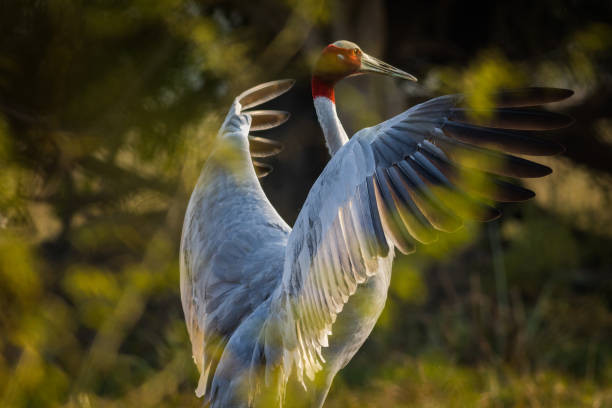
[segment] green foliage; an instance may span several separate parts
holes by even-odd
[[[555,407],[606,406],[612,402],[609,392],[598,391],[598,386],[592,382],[583,380],[578,381],[553,371],[543,371],[535,375],[527,375],[519,373],[507,366],[496,368],[488,366],[479,366],[468,368],[457,365],[442,356],[433,354],[426,354],[418,359],[402,358],[398,361],[385,367],[384,372],[366,388],[348,388],[346,384],[338,385],[327,406],[332,407],[376,407],[380,406],[403,407],[463,407],[548,406]]]
[[[0,303],[0,407],[147,407],[202,406],[193,393],[198,378],[182,316],[179,291],[178,248],[183,215],[189,195],[232,97],[256,83],[284,77],[298,77],[298,85],[287,101],[295,116],[284,128],[287,149],[263,186],[285,219],[294,220],[309,187],[327,159],[306,90],[309,62],[334,33],[380,51],[380,57],[419,76],[422,82],[402,88],[379,77],[345,82],[338,90],[339,113],[353,129],[378,122],[423,99],[442,92],[469,92],[474,105],[485,106],[498,88],[534,84],[575,88],[578,95],[564,107],[579,119],[569,140],[568,159],[547,162],[556,172],[545,181],[528,184],[539,196],[528,206],[505,205],[505,218],[488,227],[470,223],[454,234],[441,234],[436,244],[419,247],[415,255],[397,258],[386,308],[370,340],[336,379],[327,407],[612,406],[612,314],[611,245],[612,217],[608,216],[612,196],[609,105],[612,38],[607,5],[575,7],[572,2],[556,1],[524,7],[490,3],[475,15],[460,2],[434,2],[428,10],[399,2],[339,2],[283,0],[210,2],[189,0],[45,1],[0,2]],[[482,179],[467,180],[481,187]]]

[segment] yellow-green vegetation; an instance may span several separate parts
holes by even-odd
[[[198,378],[182,314],[179,291],[178,245],[187,200],[233,96],[257,83],[287,77],[298,78],[297,86],[272,108],[292,110],[292,121],[268,134],[286,144],[286,150],[272,162],[276,171],[262,181],[265,190],[282,216],[292,223],[312,183],[328,159],[308,95],[309,63],[325,44],[342,38],[359,42],[366,51],[418,76],[420,83],[404,85],[379,77],[353,79],[338,86],[338,110],[349,131],[372,125],[427,98],[448,92],[468,92],[472,106],[489,107],[494,92],[503,87],[534,85],[574,88],[577,94],[559,107],[577,118],[574,127],[554,134],[568,146],[567,155],[542,161],[556,171],[546,179],[525,183],[538,194],[530,204],[501,206],[505,217],[488,225],[468,223],[463,229],[396,261],[387,306],[370,340],[335,380],[326,407],[612,407],[612,136],[610,62],[612,58],[612,7],[604,2],[548,1],[519,7],[499,2],[471,10],[462,2],[434,1],[422,9],[410,2],[391,2],[267,0],[259,2],[174,0],[81,1],[77,0],[26,0],[0,3],[0,407],[201,407],[194,393]],[[464,183],[474,188],[489,188],[484,181],[467,172]]]
[[[543,371],[533,374],[523,374],[508,366],[493,367],[489,365],[465,367],[449,361],[447,356],[425,354],[416,359],[398,355],[396,363],[382,368],[376,379],[363,388],[352,388],[344,382],[339,382],[327,406],[332,407],[378,407],[383,406],[403,408],[416,407],[502,407],[510,406],[525,407],[605,407],[612,404],[612,389],[602,389],[600,385],[588,380],[577,380],[555,371]]]

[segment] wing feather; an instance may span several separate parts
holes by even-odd
[[[379,250],[378,254],[385,257],[389,250],[388,244],[383,229],[381,216],[379,210],[379,200],[376,195],[376,188],[374,184],[374,175],[367,176],[365,181],[366,183],[365,192],[362,193],[362,199],[369,205],[368,212],[363,214],[362,216],[371,218],[372,225],[376,240],[377,246]],[[362,186],[362,191],[364,190]]]
[[[478,146],[491,148],[517,154],[538,155],[553,155],[563,152],[562,146],[558,143],[539,139],[524,131],[515,131],[511,132],[497,129],[498,128],[486,128],[465,123],[449,121],[446,121],[442,128],[445,135],[464,143]]]
[[[362,247],[365,247],[363,235],[360,229],[356,228],[353,223],[353,218],[351,212],[351,202],[348,202],[340,211],[340,221],[344,239],[345,246],[350,260],[355,281],[358,284],[363,283],[367,278],[365,256]]]
[[[383,178],[382,174],[385,169],[378,169],[375,173],[375,182],[373,182],[373,186],[376,196],[376,200],[379,204],[379,209],[385,230],[393,243],[402,253],[407,254],[414,252],[416,248],[414,240],[400,216],[400,212],[393,197],[389,187]]]
[[[420,242],[426,244],[432,243],[437,240],[437,234],[432,226],[418,208],[406,190],[406,183],[394,183],[391,179],[390,173],[395,169],[392,167],[388,169],[382,169],[381,172],[384,176],[385,184],[389,190],[393,201],[395,204],[401,220],[406,226],[410,235]]]
[[[293,83],[290,79],[259,85],[241,94],[232,105],[219,133],[217,143],[203,170],[189,202],[185,218],[181,242],[181,296],[187,327],[192,344],[193,357],[200,373],[196,395],[205,395],[209,401],[214,400],[218,387],[212,390],[210,386],[219,361],[230,338],[244,320],[269,297],[280,281],[284,250],[290,229],[268,201],[257,179],[271,171],[271,166],[253,161],[250,156],[261,157],[280,152],[280,143],[258,137],[248,137],[249,130],[266,129],[282,124],[289,115],[279,111],[260,111],[242,112],[247,108],[257,106],[287,91]],[[231,166],[223,165],[232,159]],[[268,348],[268,355],[272,355],[272,348]]]
[[[419,210],[436,229],[445,232],[454,232],[464,224],[431,190],[427,185],[419,176],[414,169],[404,160],[393,165],[390,170],[390,174],[396,185],[404,187],[398,190],[403,194],[409,194],[416,204]]]
[[[281,326],[287,338],[297,338],[296,346],[283,348],[284,382],[294,369],[299,379],[312,378],[323,363],[321,348],[326,347],[336,318],[358,286],[380,270],[386,259],[393,256],[395,247],[406,254],[415,251],[416,242],[429,243],[437,239],[438,231],[451,232],[461,227],[464,219],[487,221],[497,218],[501,213],[491,205],[493,201],[522,201],[533,197],[533,192],[507,181],[504,177],[541,177],[550,173],[550,168],[511,154],[552,155],[562,151],[561,145],[534,136],[533,132],[567,126],[572,120],[563,115],[539,110],[517,108],[561,100],[571,95],[569,91],[544,88],[530,88],[524,90],[503,92],[492,99],[500,103],[497,108],[466,107],[466,97],[459,95],[444,96],[421,104],[379,125],[359,132],[336,153],[310,191],[288,240],[282,282],[273,295],[271,303],[271,319]],[[289,303],[290,316],[279,318]]]
[[[574,122],[569,116],[559,113],[541,110],[531,109],[499,108],[490,109],[452,108],[448,117],[453,121],[494,128],[510,129],[515,130],[552,130],[565,127],[570,125]]]
[[[281,80],[276,80],[260,84],[247,90],[238,96],[236,99],[240,104],[243,110],[249,109],[253,107],[258,106],[283,94],[289,90],[294,84],[296,80],[290,79],[285,79]]]

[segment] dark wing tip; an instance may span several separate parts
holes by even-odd
[[[477,126],[468,123],[447,121],[442,129],[447,136],[460,142],[482,147],[491,148],[505,152],[539,156],[554,155],[558,154],[564,151],[563,146],[557,142],[535,137],[531,133],[524,131],[509,131],[504,129],[500,129]]]
[[[553,93],[556,93],[558,100],[563,100],[568,98],[574,95],[574,91],[570,89],[560,88],[544,88],[547,89],[554,90]]]
[[[531,199],[535,197],[536,193],[532,191],[527,189],[523,189],[525,190],[525,197],[521,200],[519,201],[526,201]]]
[[[451,108],[449,114],[449,119],[459,122],[485,127],[514,130],[528,130],[537,131],[558,129],[568,127],[574,123],[574,119],[566,114],[531,108],[515,109],[502,108],[484,109],[456,108]]]
[[[504,91],[499,92],[495,97],[496,107],[531,107],[564,100],[570,97],[574,94],[574,91],[562,88],[540,87],[530,87]]]
[[[531,199],[536,194],[530,190],[518,185],[503,180],[489,173],[467,168],[451,162],[445,157],[437,155],[428,145],[424,145],[422,154],[435,166],[453,183],[465,191],[490,200],[502,202],[519,202]]]
[[[484,196],[499,202],[523,202],[531,199],[536,195],[533,191],[512,183],[510,183],[494,179],[495,183],[492,187],[489,196]]]
[[[539,166],[537,174],[529,175],[524,176],[523,178],[537,178],[544,177],[550,175],[554,171],[550,167],[537,163]]]

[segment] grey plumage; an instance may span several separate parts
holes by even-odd
[[[463,219],[492,220],[501,213],[489,205],[490,201],[523,201],[534,194],[498,176],[539,177],[548,174],[551,169],[507,153],[557,154],[559,145],[536,138],[526,130],[548,129],[569,124],[570,120],[561,115],[517,108],[563,99],[571,94],[567,91],[537,88],[500,93],[495,99],[499,104],[484,123],[474,120],[485,107],[463,107],[466,97],[454,95],[432,99],[372,128],[363,129],[346,142],[343,128],[332,129],[340,142],[329,146],[334,155],[312,188],[292,229],[284,222],[266,198],[256,177],[270,170],[267,164],[251,161],[251,156],[262,157],[279,152],[279,143],[248,135],[255,120],[260,130],[281,124],[289,116],[279,111],[244,111],[281,94],[293,84],[287,80],[262,84],[240,95],[231,107],[218,135],[217,145],[205,165],[187,208],[181,244],[181,295],[194,358],[202,376],[196,393],[204,395],[212,407],[239,407],[280,405],[285,401],[321,407],[335,374],[346,365],[365,341],[384,307],[395,247],[408,254],[416,249],[416,242],[429,243],[436,240],[439,232],[452,232],[461,227]],[[333,116],[321,120],[330,126],[340,126]],[[325,101],[317,103],[317,113],[326,109]]]

